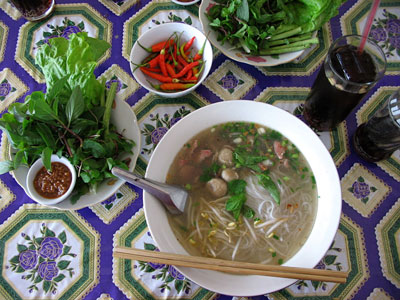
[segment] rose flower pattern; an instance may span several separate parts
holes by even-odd
[[[39,251],[40,256],[44,258],[48,258],[53,260],[57,258],[61,255],[63,247],[63,245],[59,239],[55,237],[46,237],[42,242]]]
[[[40,230],[41,237],[30,236],[24,233],[20,234],[25,243],[17,244],[18,254],[13,257],[9,260],[10,266],[5,266],[17,273],[25,273],[21,278],[33,282],[29,287],[29,294],[40,289],[39,284],[42,284],[42,289],[47,293],[57,294],[57,284],[67,277],[63,272],[68,272],[69,276],[73,277],[74,273],[73,268],[69,267],[71,260],[65,260],[65,257],[76,257],[76,254],[70,253],[71,247],[66,244],[67,240],[67,236],[64,230],[58,236],[43,223]]]
[[[36,251],[30,250],[26,250],[19,253],[19,261],[20,265],[24,270],[28,270],[32,269],[36,266],[38,259]]]
[[[383,49],[385,53],[387,58],[389,59],[395,56],[400,56],[400,21],[397,15],[394,14],[383,8],[383,18],[377,17],[371,29],[370,35],[379,45]]]

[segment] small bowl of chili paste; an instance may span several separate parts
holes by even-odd
[[[37,202],[44,205],[52,205],[60,202],[69,197],[73,190],[76,182],[76,170],[66,157],[59,157],[56,155],[51,155],[51,170],[46,169],[43,163],[42,159],[38,159],[30,168],[27,175],[27,187],[30,197]]]

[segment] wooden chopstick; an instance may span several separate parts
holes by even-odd
[[[304,268],[275,265],[267,265],[243,262],[238,262],[212,258],[194,256],[152,251],[118,246],[114,248],[113,256],[119,258],[165,264],[179,266],[218,271],[246,275],[258,275],[305,280],[323,281],[328,282],[345,283],[347,279],[348,274],[344,272],[329,270],[325,270]]]

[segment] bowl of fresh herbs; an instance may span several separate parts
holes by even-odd
[[[203,27],[203,32],[207,33],[210,42],[224,54],[234,60],[256,66],[274,66],[289,62],[297,58],[307,49],[319,43],[316,33],[324,23],[328,21],[334,16],[338,14],[338,9],[344,0],[293,0],[285,1],[273,0],[269,1],[261,0],[203,0],[200,6],[199,17]]]
[[[77,177],[75,187],[70,197],[51,206],[62,209],[80,209],[108,199],[120,188],[124,181],[116,178],[110,171],[114,165],[132,171],[135,167],[140,141],[140,132],[134,112],[126,102],[117,97],[117,83],[106,84],[105,80],[99,81],[93,73],[99,59],[111,46],[105,41],[89,37],[85,32],[70,35],[68,40],[62,37],[49,39],[49,44],[42,45],[38,50],[35,59],[36,64],[41,67],[46,81],[46,93],[36,90],[26,97],[23,103],[13,103],[0,120],[0,127],[6,134],[6,141],[9,145],[6,155],[7,159],[0,162],[0,175],[9,171],[30,197],[26,181],[29,168],[37,159],[41,158],[45,166],[50,164],[52,155],[65,156],[76,169]]]

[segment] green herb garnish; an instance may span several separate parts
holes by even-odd
[[[200,181],[204,182],[208,182],[210,180],[215,177],[221,168],[221,166],[215,163],[208,167],[209,168],[204,169],[202,174],[200,177]]]
[[[264,172],[260,174],[257,174],[258,180],[259,178],[259,183],[269,192],[275,201],[279,206],[280,202],[280,194],[279,190],[276,185],[271,178],[267,173],[268,172]]]

